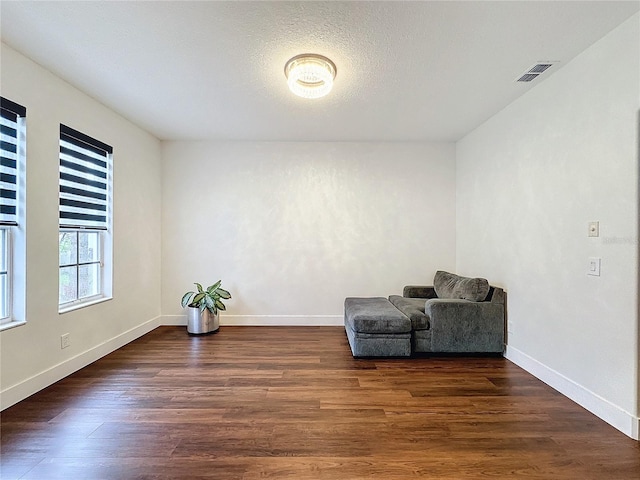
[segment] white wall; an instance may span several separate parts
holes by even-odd
[[[629,435],[638,437],[638,163],[639,61],[639,18],[637,14],[462,140],[457,143],[457,269],[462,274],[480,274],[508,290],[509,357]],[[587,276],[588,257],[602,257],[601,277]],[[587,222],[600,221],[600,238],[587,238]]]
[[[2,96],[27,107],[27,324],[0,332],[0,343],[2,408],[8,406],[150,330],[159,323],[160,307],[160,215],[161,193],[160,142],[152,136],[50,73],[2,43],[1,58],[1,74]],[[64,314],[58,314],[58,143],[60,122],[73,127],[114,147],[114,249],[113,300]],[[70,347],[62,350],[60,346],[60,335],[70,333]]]
[[[455,161],[453,144],[268,143],[163,142],[163,169],[162,304],[163,322],[181,324],[184,320],[179,298],[197,282],[209,284],[221,279],[233,295],[221,324],[342,324],[344,296],[385,296],[399,292],[409,283],[430,284],[436,269],[452,269],[455,263]]]

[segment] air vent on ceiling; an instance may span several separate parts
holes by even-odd
[[[540,62],[531,67],[516,80],[518,82],[530,82],[534,80],[543,73],[555,64],[559,62],[555,61],[549,61],[547,62]]]
[[[529,82],[533,80],[538,77],[538,74],[526,73],[520,77],[517,81],[522,82]]]

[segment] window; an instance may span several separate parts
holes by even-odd
[[[9,262],[9,257],[11,252],[9,242],[10,235],[8,227],[2,227],[0,230],[0,319],[5,320],[10,318],[11,290],[10,286],[11,284]]]
[[[63,311],[110,298],[111,294],[111,270],[110,266],[111,246],[111,171],[112,147],[61,124],[60,129],[59,225],[59,309]]]
[[[26,145],[25,138],[25,126],[26,108],[0,96],[0,329],[24,322],[25,263],[24,206],[24,166]]]
[[[102,275],[101,271],[102,261],[100,232],[88,231],[61,230],[59,234],[60,278],[59,303],[63,304],[93,297],[101,294]]]

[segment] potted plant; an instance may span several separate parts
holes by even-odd
[[[221,280],[205,289],[200,284],[196,282],[197,292],[191,290],[183,295],[181,302],[182,307],[188,307],[187,330],[189,334],[203,334],[217,331],[219,327],[219,322],[218,311],[227,309],[222,300],[231,299],[231,294],[226,290],[221,288]]]

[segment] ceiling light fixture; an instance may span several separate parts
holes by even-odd
[[[285,74],[289,88],[295,94],[301,97],[308,98],[318,98],[327,95],[332,88],[337,71],[335,64],[329,59],[323,56],[315,54],[302,54],[294,57],[287,61],[285,65]]]

